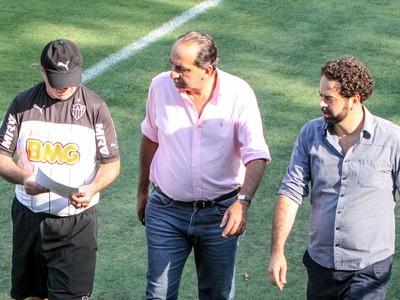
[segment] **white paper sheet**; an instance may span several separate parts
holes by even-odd
[[[63,197],[66,198],[71,194],[79,192],[79,188],[76,188],[64,185],[58,182],[57,182],[50,178],[39,168],[37,173],[36,176],[36,183],[37,183],[42,186]]]

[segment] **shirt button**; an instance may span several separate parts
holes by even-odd
[[[337,214],[341,214],[341,211],[338,211]]]
[[[336,230],[340,230],[340,227],[336,227]]]
[[[340,244],[335,244],[335,247],[340,247]]]

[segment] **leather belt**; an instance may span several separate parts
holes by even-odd
[[[154,185],[154,190],[158,193],[165,197],[174,201],[179,204],[185,205],[189,205],[198,208],[202,208],[211,207],[216,205],[216,203],[229,199],[235,196],[239,193],[240,189],[240,187],[226,194],[224,194],[213,200],[205,200],[185,201],[181,201],[175,200],[169,197],[164,193],[162,191],[159,187]]]

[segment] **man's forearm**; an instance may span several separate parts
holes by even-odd
[[[15,184],[19,184],[23,185],[24,183],[25,178],[33,174],[21,168],[16,165],[12,158],[5,155],[0,154],[0,176],[2,177],[9,182]]]
[[[149,182],[150,166],[156,151],[158,147],[158,143],[155,143],[145,136],[143,136],[140,152],[139,173],[139,177],[138,186],[137,190],[138,194],[147,193],[150,181]]]
[[[110,185],[119,175],[120,173],[120,160],[116,160],[118,161],[110,162],[112,163],[101,164],[94,179],[91,184],[92,185],[94,186],[94,191],[95,193],[100,192]]]
[[[294,223],[298,208],[299,204],[287,197],[283,195],[279,195],[276,205],[274,218],[272,231],[271,246],[271,254],[275,253],[284,252],[284,246]]]
[[[251,198],[253,198],[254,195],[261,181],[266,165],[266,161],[263,159],[258,159],[256,160],[250,161],[246,166],[246,170],[245,179],[242,187],[240,193],[245,195]]]

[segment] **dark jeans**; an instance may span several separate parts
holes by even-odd
[[[308,276],[307,295],[307,300],[337,300],[341,299],[346,300],[384,300],[391,273],[393,259],[393,255],[384,260],[372,264],[363,269],[354,271],[348,271],[336,270],[322,267],[313,260],[306,251],[303,257],[303,262],[307,269]]]
[[[238,237],[223,238],[221,234],[224,229],[220,227],[221,220],[228,207],[236,200],[237,196],[220,202],[216,205],[209,207],[201,208],[175,201],[158,192],[152,192],[149,197],[145,212],[146,228],[146,234],[148,246],[148,265],[146,299],[178,299],[178,291],[182,273],[186,261],[193,248],[197,273],[199,294],[197,299],[228,300],[234,299],[235,293],[235,260],[238,242]]]

